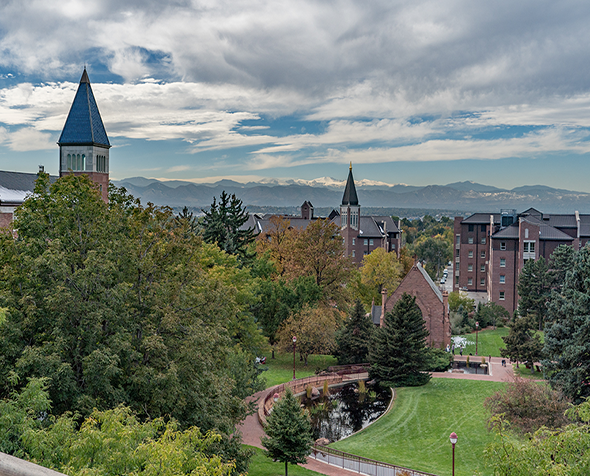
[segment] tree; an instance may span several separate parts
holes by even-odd
[[[265,431],[267,436],[261,438],[262,445],[266,448],[266,453],[269,458],[285,463],[285,476],[288,476],[288,464],[305,463],[313,445],[311,424],[308,417],[302,410],[298,401],[288,387],[284,394],[273,406],[272,413],[268,416]]]
[[[560,291],[565,283],[566,273],[572,269],[574,265],[575,257],[576,252],[572,246],[564,245],[559,245],[551,256],[549,265],[550,271],[550,278],[552,289]]]
[[[258,235],[257,243],[257,251],[259,255],[268,254],[275,267],[275,270],[279,277],[283,277],[286,271],[287,263],[292,255],[293,241],[295,235],[290,226],[289,220],[279,216],[272,216],[269,221],[270,225],[267,233]]]
[[[415,252],[418,258],[426,262],[426,266],[425,268],[433,279],[440,277],[440,269],[446,267],[446,263],[452,258],[452,244],[448,237],[441,235],[435,235],[437,236],[426,237],[416,240],[414,247]]]
[[[402,267],[395,253],[388,252],[383,248],[377,248],[368,255],[363,257],[362,265],[360,269],[361,283],[368,288],[370,292],[369,296],[370,300],[364,302],[365,305],[370,305],[373,301],[378,303],[381,302],[381,292],[385,288],[388,296],[391,296],[401,281]]]
[[[542,427],[553,429],[559,428],[571,422],[564,413],[570,406],[570,401],[559,390],[553,390],[546,384],[540,384],[531,380],[516,376],[505,387],[486,399],[484,405],[487,410],[491,412],[490,422],[501,415],[505,419],[522,435],[535,432]]]
[[[460,306],[464,309],[469,311],[473,310],[474,304],[474,299],[468,297],[466,292],[451,292],[448,297],[449,309],[451,312],[455,312],[459,311]]]
[[[546,358],[543,363],[552,386],[561,388],[566,395],[577,403],[590,396],[590,328],[590,279],[590,247],[586,246],[576,253],[573,266],[570,272],[566,273],[565,281],[560,292],[554,292],[548,310],[548,324],[545,331],[545,345],[544,350]]]
[[[14,213],[18,239],[7,233],[0,236],[0,308],[6,308],[5,319],[0,324],[0,398],[13,392],[11,370],[19,382],[15,390],[20,390],[28,378],[45,378],[56,415],[71,411],[87,417],[94,409],[107,410],[125,402],[141,418],[174,417],[184,429],[196,425],[204,431],[215,430],[222,434],[223,457],[240,453],[239,437],[233,439],[236,424],[244,418],[249,408],[243,399],[261,386],[254,368],[254,355],[264,340],[248,310],[252,300],[250,271],[239,266],[237,259],[208,244],[175,220],[170,209],[141,205],[123,191],[112,189],[108,206],[102,201],[94,183],[86,177],[66,176],[50,185],[47,175],[41,175],[33,195]],[[245,471],[245,460],[238,458],[236,471]]]
[[[292,314],[281,326],[277,334],[280,348],[284,351],[288,351],[292,349],[292,337],[296,336],[297,340],[296,347],[304,361],[305,365],[307,365],[308,356],[312,354],[331,354],[335,347],[335,334],[343,320],[342,312],[330,307],[320,305],[316,307],[305,306],[300,312]]]
[[[507,348],[500,349],[502,357],[506,357],[517,362],[528,362],[531,366],[531,372],[534,373],[534,363],[540,360],[542,356],[543,346],[539,337],[534,330],[534,316],[515,316],[510,328],[509,335],[502,338]]]
[[[485,457],[492,467],[495,475],[502,476],[529,476],[536,475],[559,476],[565,475],[572,476],[583,476],[590,473],[590,401],[581,404],[568,410],[568,417],[573,420],[581,420],[581,424],[571,424],[557,430],[541,428],[528,438],[522,439],[514,438],[509,431],[509,424],[500,417],[496,417],[493,422],[496,435],[496,441],[489,445],[484,452]]]
[[[374,331],[374,325],[369,317],[367,317],[361,302],[358,299],[348,318],[344,327],[336,333],[336,347],[334,355],[338,360],[338,364],[354,364],[367,362]]]
[[[541,257],[537,260],[528,260],[520,272],[518,280],[518,293],[519,297],[518,306],[518,311],[521,316],[529,314],[535,314],[537,321],[539,330],[542,330],[547,316],[547,305],[550,297],[551,289],[551,282],[548,265],[544,258]]]
[[[254,230],[250,228],[246,229],[242,228],[248,220],[249,216],[241,200],[237,198],[235,194],[229,195],[224,191],[221,192],[218,205],[215,196],[209,210],[201,210],[204,214],[203,223],[204,228],[203,235],[203,239],[208,243],[216,243],[221,249],[230,254],[238,256],[242,262],[247,262],[253,257],[248,251],[248,247],[254,240]]]
[[[477,310],[475,315],[475,319],[479,324],[482,329],[491,325],[495,327],[499,324],[503,325],[505,323],[509,320],[510,316],[509,312],[501,306],[491,301],[482,305],[481,301],[478,305]]]
[[[385,326],[376,330],[373,344],[369,356],[371,367],[369,371],[370,378],[375,378],[381,385],[397,387],[402,386],[417,386],[426,384],[430,379],[431,375],[427,372],[430,362],[429,350],[426,345],[426,339],[428,335],[421,312],[416,303],[416,299],[405,292],[395,305],[393,310],[385,314]]]

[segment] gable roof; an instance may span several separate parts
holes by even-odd
[[[59,145],[98,145],[110,147],[110,143],[95,100],[86,70],[85,68],[80,83],[58,142]]]
[[[343,197],[342,201],[342,205],[351,205],[358,206],[359,203],[352,173],[352,165],[350,165],[348,177]]]

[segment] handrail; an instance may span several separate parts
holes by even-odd
[[[0,452],[0,476],[65,476],[64,474],[13,456]]]

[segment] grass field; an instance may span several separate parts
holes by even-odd
[[[502,388],[505,383],[450,379],[432,379],[430,383],[422,387],[402,388],[397,390],[397,397],[391,412],[363,431],[349,438],[330,445],[343,451],[394,464],[446,476],[451,475],[451,446],[448,438],[451,432],[456,432],[459,438],[455,451],[456,476],[471,476],[476,469],[484,475],[490,475],[491,471],[485,467],[482,456],[483,450],[493,437],[487,430],[486,423],[488,415],[483,406],[484,399]]]
[[[273,462],[273,461],[264,455],[263,450],[254,447],[243,445],[247,448],[257,451],[251,460],[248,474],[252,476],[275,476],[284,475],[284,463]],[[302,467],[293,465],[289,465],[288,470],[288,474],[291,476],[317,476],[320,474]]]
[[[502,337],[507,336],[510,331],[507,327],[483,330],[478,332],[478,356],[486,356],[501,357],[499,349],[505,347]],[[474,333],[462,335],[467,341],[472,343],[467,345],[463,352],[464,355],[469,355],[470,353],[475,357],[476,341],[476,334]],[[460,353],[456,349],[456,354]]]
[[[267,357],[266,363],[263,367],[269,369],[263,372],[262,376],[266,381],[266,388],[268,388],[292,380],[293,374],[293,353],[275,353],[275,359],[271,359],[269,354]],[[322,370],[331,365],[336,365],[336,358],[326,355],[312,355],[308,357],[308,364],[307,368],[299,358],[299,354],[296,354],[295,364],[296,370],[296,377],[301,378],[316,374],[316,370]]]

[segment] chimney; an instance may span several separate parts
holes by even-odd
[[[386,304],[387,298],[387,291],[384,287],[381,292],[382,298],[381,308],[380,325],[379,327],[384,327],[384,317]]]
[[[41,174],[39,173],[44,173],[44,167],[43,165],[39,165],[38,173]]]

